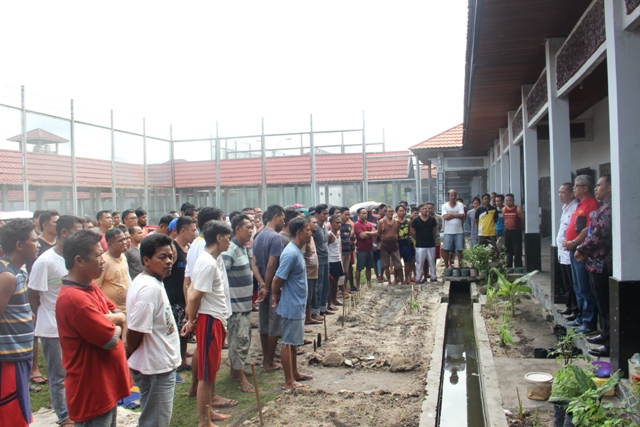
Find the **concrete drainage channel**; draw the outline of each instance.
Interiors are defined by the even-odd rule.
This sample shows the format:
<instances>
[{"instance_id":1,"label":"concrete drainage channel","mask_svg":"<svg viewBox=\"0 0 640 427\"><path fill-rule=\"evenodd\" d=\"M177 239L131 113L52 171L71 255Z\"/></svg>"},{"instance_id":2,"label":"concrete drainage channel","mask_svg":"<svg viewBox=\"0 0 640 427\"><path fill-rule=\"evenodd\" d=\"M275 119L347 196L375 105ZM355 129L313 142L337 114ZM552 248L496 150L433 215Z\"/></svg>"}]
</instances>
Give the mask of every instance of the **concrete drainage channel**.
<instances>
[{"instance_id":1,"label":"concrete drainage channel","mask_svg":"<svg viewBox=\"0 0 640 427\"><path fill-rule=\"evenodd\" d=\"M507 423L502 406L502 399L498 385L498 379L488 335L480 311L480 304L472 302L476 293L474 285L467 282L450 282L447 288L438 312L435 340L431 360L431 365L427 376L426 395L420 419L420 427L506 427Z\"/></svg>"}]
</instances>

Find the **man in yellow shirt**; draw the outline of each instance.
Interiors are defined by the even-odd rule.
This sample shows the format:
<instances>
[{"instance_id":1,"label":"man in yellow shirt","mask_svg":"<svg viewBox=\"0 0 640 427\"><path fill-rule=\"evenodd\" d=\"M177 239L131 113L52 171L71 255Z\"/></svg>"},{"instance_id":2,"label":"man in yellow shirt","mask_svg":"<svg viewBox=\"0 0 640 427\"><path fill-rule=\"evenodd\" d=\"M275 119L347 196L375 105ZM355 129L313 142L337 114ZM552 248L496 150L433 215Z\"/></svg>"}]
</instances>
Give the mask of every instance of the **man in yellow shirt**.
<instances>
[{"instance_id":1,"label":"man in yellow shirt","mask_svg":"<svg viewBox=\"0 0 640 427\"><path fill-rule=\"evenodd\" d=\"M485 193L482 197L482 205L476 209L475 218L476 223L478 226L478 245L486 245L488 244L495 245L496 231L496 223L498 220L498 212L496 208L491 205L491 196Z\"/></svg>"}]
</instances>

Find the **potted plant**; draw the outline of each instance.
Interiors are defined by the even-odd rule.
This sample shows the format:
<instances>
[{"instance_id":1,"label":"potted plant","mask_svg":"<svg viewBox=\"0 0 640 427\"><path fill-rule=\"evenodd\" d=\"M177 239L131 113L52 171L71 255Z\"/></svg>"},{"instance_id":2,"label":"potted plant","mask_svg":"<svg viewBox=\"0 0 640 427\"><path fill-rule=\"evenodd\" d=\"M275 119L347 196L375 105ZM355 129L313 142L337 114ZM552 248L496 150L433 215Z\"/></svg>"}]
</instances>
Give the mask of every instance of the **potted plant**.
<instances>
[{"instance_id":1,"label":"potted plant","mask_svg":"<svg viewBox=\"0 0 640 427\"><path fill-rule=\"evenodd\" d=\"M470 268L471 270L475 270L475 276L473 271L470 271L470 275L474 277L478 275L484 276L486 278L491 269L491 256L492 250L490 246L482 246L478 245L474 247L463 251L463 259Z\"/></svg>"}]
</instances>

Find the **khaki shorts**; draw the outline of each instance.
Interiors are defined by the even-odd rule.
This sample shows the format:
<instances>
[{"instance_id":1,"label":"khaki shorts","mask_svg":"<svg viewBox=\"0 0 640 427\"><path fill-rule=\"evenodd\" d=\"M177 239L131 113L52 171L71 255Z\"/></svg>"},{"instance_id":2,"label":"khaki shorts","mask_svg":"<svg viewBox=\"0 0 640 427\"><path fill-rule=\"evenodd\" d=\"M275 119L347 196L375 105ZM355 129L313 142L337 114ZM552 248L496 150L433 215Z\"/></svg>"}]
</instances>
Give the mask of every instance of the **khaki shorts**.
<instances>
[{"instance_id":1,"label":"khaki shorts","mask_svg":"<svg viewBox=\"0 0 640 427\"><path fill-rule=\"evenodd\" d=\"M401 259L400 260L399 250L397 249L394 251L387 251L381 248L380 253L381 267L383 270L389 268L392 262L393 268L397 270L402 268Z\"/></svg>"}]
</instances>

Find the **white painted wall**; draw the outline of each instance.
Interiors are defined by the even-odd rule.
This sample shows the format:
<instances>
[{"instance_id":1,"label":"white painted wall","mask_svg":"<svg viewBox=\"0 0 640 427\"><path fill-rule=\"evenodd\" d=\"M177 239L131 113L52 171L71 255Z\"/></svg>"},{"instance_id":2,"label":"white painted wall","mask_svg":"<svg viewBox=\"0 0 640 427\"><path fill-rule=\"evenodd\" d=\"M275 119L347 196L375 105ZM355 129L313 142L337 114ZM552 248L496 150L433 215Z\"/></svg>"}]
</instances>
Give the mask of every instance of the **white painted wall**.
<instances>
[{"instance_id":1,"label":"white painted wall","mask_svg":"<svg viewBox=\"0 0 640 427\"><path fill-rule=\"evenodd\" d=\"M610 162L610 147L609 124L608 98L604 98L580 116L577 119L592 119L593 127L593 137L591 141L576 142L572 142L571 147L571 169L574 174L576 170L588 167L594 169L598 177L599 165ZM549 140L538 140L538 154L539 158L538 167L539 177L547 177L550 175Z\"/></svg>"},{"instance_id":2,"label":"white painted wall","mask_svg":"<svg viewBox=\"0 0 640 427\"><path fill-rule=\"evenodd\" d=\"M587 167L594 169L598 178L599 165L610 162L610 144L609 121L608 98L605 98L581 115L579 119L591 118L593 122L593 141L572 143L572 171Z\"/></svg>"}]
</instances>

